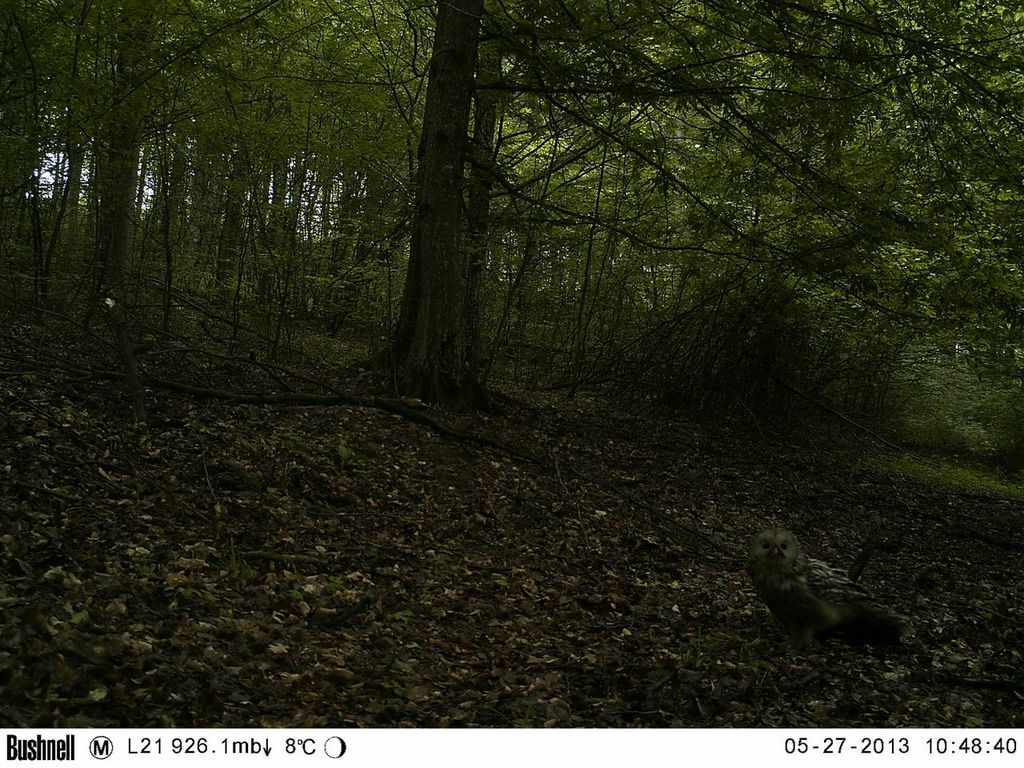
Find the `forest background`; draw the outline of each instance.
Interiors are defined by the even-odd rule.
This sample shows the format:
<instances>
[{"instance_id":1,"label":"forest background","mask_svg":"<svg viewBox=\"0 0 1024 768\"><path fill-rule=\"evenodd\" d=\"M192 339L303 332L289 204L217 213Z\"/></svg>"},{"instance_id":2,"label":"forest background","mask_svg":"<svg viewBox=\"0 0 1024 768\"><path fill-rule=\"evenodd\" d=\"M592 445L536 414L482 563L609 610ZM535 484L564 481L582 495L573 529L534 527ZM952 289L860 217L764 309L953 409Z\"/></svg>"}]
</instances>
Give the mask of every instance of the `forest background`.
<instances>
[{"instance_id":1,"label":"forest background","mask_svg":"<svg viewBox=\"0 0 1024 768\"><path fill-rule=\"evenodd\" d=\"M992 621L1019 611L977 564L1001 568L1018 549L1019 515L990 494L1019 499L1024 459L1024 48L1021 4L967 0L640 0L636 2L329 0L14 0L0 5L0 425L5 513L42 555L4 538L12 591L0 599L21 606L37 582L82 590L83 607L53 592L53 612L3 626L26 645L57 632L71 646L90 621L123 622L124 598L156 579L154 617L178 610L200 584L223 605L278 599L280 580L332 558L334 529L312 509L373 508L358 535L370 560L346 566L366 583L319 582L363 633L408 633L404 603L432 605L417 589L473 578L440 548L403 538L473 532L509 515L549 515L562 538L509 522L509 553L539 573L544 546L568 547L566 569L613 549L634 569L650 547L669 547L643 590L618 585L615 574L567 577L553 603L583 621L606 589L613 614L642 604L644 632L655 632L678 563L712 552L727 575L742 571L740 538L756 523L785 523L849 557L859 545L825 533L840 522L859 539L931 524L946 501L919 487L897 505L839 454L825 469L777 441L819 437L820 424L886 445L881 464L984 494L942 520L983 542L952 569L988 584L958 595ZM547 699L494 703L492 723L585 722L583 699L660 712L652 721L672 723L706 677L651 681L651 670L618 667L587 689L560 690L569 672L543 680ZM41 650L18 704L23 722L59 722L63 712L117 699L112 722L139 722L157 696L96 672L82 679ZM450 722L456 709L415 666L375 658L337 663L358 681L360 663L391 681L385 693L353 690L350 709L368 722ZM691 716L731 722L803 722L821 701L775 711L767 691L710 684ZM1003 703L910 696L921 708L892 713L907 691L892 690L872 723L1008 722ZM983 691L975 671L1019 668L1018 624L1008 618L996 641L975 624L975 654L944 644L951 679ZM163 722L251 722L206 700L184 715L174 694L180 664L160 662ZM717 630L741 631L749 615L707 571L690 585ZM414 559L434 553L419 582L378 590L394 550ZM919 551L891 583L944 584ZM696 515L668 546L660 508ZM261 626L255 646L318 648ZM918 625L938 627L969 610L933 604ZM688 648L663 657L689 668L710 655ZM116 552L123 573L70 548ZM741 653L733 635L707 641L717 654ZM138 641L175 644L186 623ZM316 601L300 592L289 609L316 617ZM506 589L522 575L515 566L483 586ZM750 439L754 434L769 457L745 464ZM623 652L613 642L595 655L609 668ZM170 651L124 643L133 660ZM411 432L474 446L465 454ZM949 554L949 538L933 542L932 563ZM1020 685L1000 678L1007 708ZM606 724L632 721L609 704ZM604 540L592 523L622 527ZM308 722L293 711L266 722ZM228 687L238 668L219 669Z\"/></svg>"},{"instance_id":2,"label":"forest background","mask_svg":"<svg viewBox=\"0 0 1024 768\"><path fill-rule=\"evenodd\" d=\"M337 360L339 338L362 345L367 358L390 362L401 393L446 401L497 374L567 392L611 384L635 399L698 407L784 408L800 391L857 416L890 421L923 442L995 453L1016 470L1024 459L1021 399L1022 10L1012 4L945 2L708 3L704 2L448 4L338 3L277 1L264 3L38 2L8 4L4 14L0 173L0 222L6 310L51 326L96 321L100 301L113 296L129 310L130 338L160 342L154 363L190 371L198 351L246 350L261 359ZM431 47L437 25L447 47Z\"/></svg>"}]
</instances>

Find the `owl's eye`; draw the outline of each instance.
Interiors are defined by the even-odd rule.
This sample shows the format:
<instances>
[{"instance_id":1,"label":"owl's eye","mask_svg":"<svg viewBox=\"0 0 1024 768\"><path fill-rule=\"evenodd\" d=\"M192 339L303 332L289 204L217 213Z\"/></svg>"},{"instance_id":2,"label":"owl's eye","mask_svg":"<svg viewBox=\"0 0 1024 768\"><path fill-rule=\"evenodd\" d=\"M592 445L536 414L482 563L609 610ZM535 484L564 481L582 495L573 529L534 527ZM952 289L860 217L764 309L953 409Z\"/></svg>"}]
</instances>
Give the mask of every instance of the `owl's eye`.
<instances>
[{"instance_id":1,"label":"owl's eye","mask_svg":"<svg viewBox=\"0 0 1024 768\"><path fill-rule=\"evenodd\" d=\"M786 542L782 542L781 545L781 547L783 550L787 549L788 545L788 543Z\"/></svg>"},{"instance_id":2,"label":"owl's eye","mask_svg":"<svg viewBox=\"0 0 1024 768\"><path fill-rule=\"evenodd\" d=\"M762 548L767 550L770 546L768 542L763 542L762 544Z\"/></svg>"}]
</instances>

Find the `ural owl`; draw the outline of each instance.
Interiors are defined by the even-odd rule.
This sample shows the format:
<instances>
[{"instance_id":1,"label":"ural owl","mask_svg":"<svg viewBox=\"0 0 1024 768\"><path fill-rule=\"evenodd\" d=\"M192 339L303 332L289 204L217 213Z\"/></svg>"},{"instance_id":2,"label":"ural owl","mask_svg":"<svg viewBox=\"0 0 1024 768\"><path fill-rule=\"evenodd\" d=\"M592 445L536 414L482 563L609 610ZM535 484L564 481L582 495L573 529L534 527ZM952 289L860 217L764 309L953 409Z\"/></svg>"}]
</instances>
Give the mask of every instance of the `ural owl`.
<instances>
[{"instance_id":1,"label":"ural owl","mask_svg":"<svg viewBox=\"0 0 1024 768\"><path fill-rule=\"evenodd\" d=\"M851 643L895 644L903 640L907 627L897 615L873 599L867 591L827 564L804 555L794 535L785 529L767 529L753 539L748 566L748 571L757 592L785 631L800 645L805 645L815 638L836 637Z\"/></svg>"}]
</instances>

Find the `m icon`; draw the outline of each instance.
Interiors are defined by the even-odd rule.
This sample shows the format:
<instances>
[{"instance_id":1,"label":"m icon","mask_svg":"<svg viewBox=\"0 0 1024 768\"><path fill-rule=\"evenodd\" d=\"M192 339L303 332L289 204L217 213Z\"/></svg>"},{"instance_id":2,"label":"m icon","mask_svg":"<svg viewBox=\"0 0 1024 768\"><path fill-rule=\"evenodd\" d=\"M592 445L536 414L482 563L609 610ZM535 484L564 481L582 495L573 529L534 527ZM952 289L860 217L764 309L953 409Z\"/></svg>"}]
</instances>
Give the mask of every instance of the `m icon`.
<instances>
[{"instance_id":1,"label":"m icon","mask_svg":"<svg viewBox=\"0 0 1024 768\"><path fill-rule=\"evenodd\" d=\"M98 736L91 740L89 746L89 751L93 758L104 760L111 756L113 752L113 743L108 737L102 736Z\"/></svg>"}]
</instances>

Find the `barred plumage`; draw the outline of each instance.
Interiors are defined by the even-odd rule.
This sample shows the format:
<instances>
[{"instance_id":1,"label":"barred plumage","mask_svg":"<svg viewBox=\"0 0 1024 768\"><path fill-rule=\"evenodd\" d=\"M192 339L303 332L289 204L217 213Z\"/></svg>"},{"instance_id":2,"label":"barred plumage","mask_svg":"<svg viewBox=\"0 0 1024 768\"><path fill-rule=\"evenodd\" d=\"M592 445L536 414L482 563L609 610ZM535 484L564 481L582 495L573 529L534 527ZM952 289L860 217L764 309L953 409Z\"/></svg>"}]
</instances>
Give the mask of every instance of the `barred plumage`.
<instances>
[{"instance_id":1,"label":"barred plumage","mask_svg":"<svg viewBox=\"0 0 1024 768\"><path fill-rule=\"evenodd\" d=\"M906 623L893 612L879 603L863 588L824 562L806 557L793 534L783 529L768 529L754 537L748 562L748 570L756 591L786 632L801 646L815 638L836 637L850 643L894 644L901 641L906 631Z\"/></svg>"}]
</instances>

